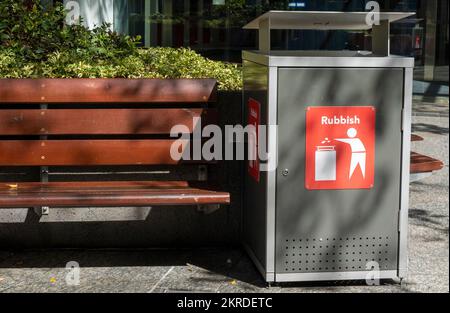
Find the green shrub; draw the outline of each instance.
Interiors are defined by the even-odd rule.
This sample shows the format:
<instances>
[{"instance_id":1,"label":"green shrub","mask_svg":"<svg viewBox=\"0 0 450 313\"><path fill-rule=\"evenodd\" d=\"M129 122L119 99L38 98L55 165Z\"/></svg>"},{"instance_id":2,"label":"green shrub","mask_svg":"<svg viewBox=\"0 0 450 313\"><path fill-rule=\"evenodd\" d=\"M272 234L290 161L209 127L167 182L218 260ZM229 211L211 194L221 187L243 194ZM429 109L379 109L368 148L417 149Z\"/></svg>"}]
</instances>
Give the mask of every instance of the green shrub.
<instances>
[{"instance_id":1,"label":"green shrub","mask_svg":"<svg viewBox=\"0 0 450 313\"><path fill-rule=\"evenodd\" d=\"M213 61L203 57L192 50L187 48L180 48L176 49L172 48L155 47L140 51L140 55L150 71L156 74L160 77L167 78L213 78L217 79L219 85L219 89L224 90L236 90L241 89L242 83L242 77L241 68L234 64L223 62Z\"/></svg>"},{"instance_id":2,"label":"green shrub","mask_svg":"<svg viewBox=\"0 0 450 313\"><path fill-rule=\"evenodd\" d=\"M164 48L158 47L146 49L138 49L140 37L134 38L110 31L109 26L105 24L91 31L81 25L68 25L64 24L66 13L62 5L57 5L44 11L38 0L31 0L31 7L24 6L24 1L0 0L0 77L7 78L108 78L120 77L125 78L214 78L218 80L220 90L237 90L241 88L242 82L240 67L232 64L210 60L187 48Z\"/></svg>"}]
</instances>

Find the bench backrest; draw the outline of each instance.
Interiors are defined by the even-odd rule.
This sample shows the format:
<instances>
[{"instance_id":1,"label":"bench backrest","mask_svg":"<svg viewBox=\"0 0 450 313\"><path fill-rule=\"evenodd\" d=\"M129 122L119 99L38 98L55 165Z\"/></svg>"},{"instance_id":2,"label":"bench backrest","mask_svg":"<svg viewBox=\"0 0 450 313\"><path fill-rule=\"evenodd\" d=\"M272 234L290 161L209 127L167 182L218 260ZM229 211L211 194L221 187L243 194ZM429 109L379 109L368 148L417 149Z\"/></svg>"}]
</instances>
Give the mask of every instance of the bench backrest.
<instances>
[{"instance_id":1,"label":"bench backrest","mask_svg":"<svg viewBox=\"0 0 450 313\"><path fill-rule=\"evenodd\" d=\"M175 139L169 136L171 128L175 125L186 125L191 133L198 125L194 125L193 118L200 117L202 126L214 122L216 115L215 108L208 108L208 104L216 101L216 81L211 79L181 79L177 80L149 79L52 79L20 80L0 79L0 166L74 166L178 164L170 155L170 148Z\"/></svg>"}]
</instances>

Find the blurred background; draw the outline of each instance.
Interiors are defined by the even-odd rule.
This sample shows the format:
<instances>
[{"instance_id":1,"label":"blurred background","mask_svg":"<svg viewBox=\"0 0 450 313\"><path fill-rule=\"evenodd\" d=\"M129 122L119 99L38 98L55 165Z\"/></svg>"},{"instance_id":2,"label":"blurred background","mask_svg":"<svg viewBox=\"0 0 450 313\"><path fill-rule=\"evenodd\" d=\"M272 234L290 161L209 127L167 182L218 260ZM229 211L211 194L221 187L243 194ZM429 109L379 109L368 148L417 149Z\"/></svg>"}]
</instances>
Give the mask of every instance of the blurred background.
<instances>
[{"instance_id":1,"label":"blurred background","mask_svg":"<svg viewBox=\"0 0 450 313\"><path fill-rule=\"evenodd\" d=\"M113 30L134 36L140 35L144 46L190 47L203 55L213 59L241 63L241 49L255 49L257 45L257 31L241 30L245 24L268 10L342 11L364 11L367 1L361 0L230 0L78 0L80 11L86 25L91 28L104 22L110 23ZM391 31L391 53L416 58L415 80L425 82L434 82L448 85L449 47L449 2L445 0L387 0L379 2L381 11L393 11L416 12L415 16L393 25ZM321 49L330 50L371 50L371 32L339 31L283 30L274 30L272 36L272 49L307 50ZM41 0L46 5L51 5L55 0ZM70 0L63 0L65 4L70 6ZM416 84L416 89L421 86Z\"/></svg>"}]
</instances>

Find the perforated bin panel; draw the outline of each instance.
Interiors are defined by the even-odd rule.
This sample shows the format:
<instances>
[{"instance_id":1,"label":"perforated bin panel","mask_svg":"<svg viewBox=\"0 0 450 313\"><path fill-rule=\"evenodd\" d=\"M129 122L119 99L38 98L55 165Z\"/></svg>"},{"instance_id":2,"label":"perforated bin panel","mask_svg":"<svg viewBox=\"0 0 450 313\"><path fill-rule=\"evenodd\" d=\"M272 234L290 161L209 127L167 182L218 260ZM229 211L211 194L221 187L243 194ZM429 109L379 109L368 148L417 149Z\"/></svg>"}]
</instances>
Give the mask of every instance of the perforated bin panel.
<instances>
[{"instance_id":1,"label":"perforated bin panel","mask_svg":"<svg viewBox=\"0 0 450 313\"><path fill-rule=\"evenodd\" d=\"M359 69L355 68L280 68L278 84L278 164L276 198L276 235L275 260L277 273L340 272L366 271L369 262L376 261L381 270L395 270L397 266L398 242L398 213L400 209L401 144L401 114L403 99L403 69L397 68L386 69L382 68ZM306 110L307 106L376 106L375 172L374 187L369 189L323 190L306 190L305 185L305 124ZM288 176L282 175L284 169L290 170Z\"/></svg>"},{"instance_id":2,"label":"perforated bin panel","mask_svg":"<svg viewBox=\"0 0 450 313\"><path fill-rule=\"evenodd\" d=\"M284 246L284 270L287 272L311 272L359 271L372 269L373 261L377 262L380 270L391 269L391 263L396 257L390 244L390 237L378 236L368 236L366 237L336 238L316 238L286 239Z\"/></svg>"}]
</instances>

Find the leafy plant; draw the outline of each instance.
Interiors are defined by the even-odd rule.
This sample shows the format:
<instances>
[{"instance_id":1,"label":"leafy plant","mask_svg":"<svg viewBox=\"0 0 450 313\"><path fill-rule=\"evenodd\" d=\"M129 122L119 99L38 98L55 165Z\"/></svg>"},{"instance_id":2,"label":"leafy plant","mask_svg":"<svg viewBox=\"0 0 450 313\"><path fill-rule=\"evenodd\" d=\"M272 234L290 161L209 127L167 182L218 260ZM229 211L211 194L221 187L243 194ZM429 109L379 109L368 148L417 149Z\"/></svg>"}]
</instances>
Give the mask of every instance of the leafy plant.
<instances>
[{"instance_id":1,"label":"leafy plant","mask_svg":"<svg viewBox=\"0 0 450 313\"><path fill-rule=\"evenodd\" d=\"M224 90L236 90L241 89L242 83L242 77L241 68L234 64L223 62L214 61L203 57L192 50L187 48L179 48L177 49L171 48L156 47L140 51L140 55L144 62L149 68L149 70L165 78L213 78L218 79L219 89Z\"/></svg>"},{"instance_id":2,"label":"leafy plant","mask_svg":"<svg viewBox=\"0 0 450 313\"><path fill-rule=\"evenodd\" d=\"M140 38L132 38L109 31L109 26L105 24L91 31L79 24L65 25L66 12L61 3L57 5L44 9L38 0L19 1L9 0L1 0L0 5L0 30L1 46L12 49L26 61L45 61L51 53L58 51L75 50L82 56L88 56L97 59L111 59L137 53L137 45Z\"/></svg>"}]
</instances>

